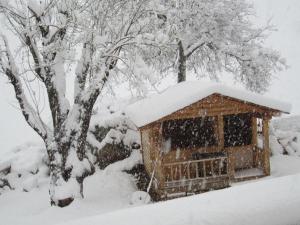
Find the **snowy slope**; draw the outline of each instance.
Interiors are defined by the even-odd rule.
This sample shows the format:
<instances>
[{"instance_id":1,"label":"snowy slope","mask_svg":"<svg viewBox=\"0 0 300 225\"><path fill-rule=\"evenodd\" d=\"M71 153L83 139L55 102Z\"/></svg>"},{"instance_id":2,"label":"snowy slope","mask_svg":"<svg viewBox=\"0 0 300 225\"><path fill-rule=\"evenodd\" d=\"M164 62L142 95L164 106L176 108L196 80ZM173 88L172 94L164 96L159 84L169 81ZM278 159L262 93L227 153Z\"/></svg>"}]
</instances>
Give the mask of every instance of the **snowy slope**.
<instances>
[{"instance_id":1,"label":"snowy slope","mask_svg":"<svg viewBox=\"0 0 300 225\"><path fill-rule=\"evenodd\" d=\"M130 206L129 202L130 202L131 195L136 189L135 184L132 177L125 173L117 171L98 171L92 176L87 178L84 182L84 194L85 198L82 200L77 199L69 206L65 208L50 207L49 196L48 182L38 188L33 189L29 192L24 192L19 189L1 194L0 195L0 225L53 225L59 223L96 215L102 214L116 210L126 208Z\"/></svg>"},{"instance_id":2,"label":"snowy slope","mask_svg":"<svg viewBox=\"0 0 300 225\"><path fill-rule=\"evenodd\" d=\"M70 222L68 223L61 223L61 225L96 225L100 224L111 225L180 225L206 224L215 225L267 225L265 224L279 225L300 224L300 174L279 178L261 181L245 185L238 186L227 189L169 201L140 207L132 208L111 213Z\"/></svg>"},{"instance_id":3,"label":"snowy slope","mask_svg":"<svg viewBox=\"0 0 300 225\"><path fill-rule=\"evenodd\" d=\"M59 224L68 225L75 224L79 225L108 224L122 224L131 223L135 225L135 220L142 224L153 224L160 225L160 221L164 224L200 224L205 220L205 224L223 224L236 224L269 224L296 225L300 224L298 220L300 204L299 197L300 185L299 181L300 173L300 157L296 154L282 155L283 151L282 147L277 141L284 143L286 148L293 148L299 144L300 126L299 117L293 117L276 120L272 122L273 128L272 140L276 143L276 149L271 145L273 155L271 159L271 176L241 183L234 183L234 187L219 191L215 191L195 196L162 203L128 209L134 206L130 204L132 195L137 190L133 177L121 171L131 165L127 159L108 166L105 170L99 170L92 176L85 179L84 191L85 199L77 200L68 207L62 209L50 206L49 202L48 187L49 180L45 166L47 161L40 145L27 145L17 148L9 154L0 156L0 169L11 165L11 173L5 176L16 190L11 191L7 188L0 191L0 224L11 225L50 225ZM139 154L132 154L130 163L140 161ZM140 214L139 218L146 218L145 221L130 218L130 216L135 218ZM280 135L275 138L273 134ZM118 216L122 219L115 220ZM118 212L115 210L123 210ZM234 212L231 210L239 210Z\"/></svg>"},{"instance_id":4,"label":"snowy slope","mask_svg":"<svg viewBox=\"0 0 300 225\"><path fill-rule=\"evenodd\" d=\"M280 215L287 211L293 213L295 208L292 204L299 204L297 196L300 184L296 181L300 175L285 177L290 174L300 174L300 157L278 155L271 158L271 177L267 177L256 181L249 181L246 183L239 183L234 187L221 191L216 191L188 198L171 201L172 203L163 203L155 204L144 207L135 207L133 210L116 212L114 211L131 207L130 202L131 196L136 190L132 177L111 167L104 171L97 171L95 175L88 177L85 181L84 193L85 197L83 200L77 200L68 207L62 209L55 207L51 207L49 203L48 186L48 182L28 192L24 192L20 189L3 193L0 197L0 225L49 225L62 224L66 225L77 224L87 225L100 224L109 225L109 223L101 223L105 220L109 220L115 216L120 216L128 213L138 221L136 215L141 214L138 218L152 219L154 225L153 220L161 220L156 217L168 218L169 214L165 217L161 214L154 216L148 216L150 212L155 213L168 211L172 212L178 203L184 202L184 204L180 209L185 208L183 212L173 211L179 220L185 225L189 216L191 223L196 218L202 215L203 211L195 213L193 208L204 210L200 205L205 203L206 213L210 210L217 210L214 206L218 201L221 205L216 213L220 218L226 219L226 213L231 214L228 204L243 209L244 205L248 207L258 207L245 214L234 213L235 217L239 217L240 220L248 217L251 213L258 216L265 211L264 207L268 206L268 210L272 210L275 215L280 211ZM255 205L250 206L252 198L259 198L259 206ZM242 191L248 193L242 197L238 196ZM274 205L272 209L269 206L270 201ZM119 220L120 225L127 224ZM220 200L212 200L220 196ZM226 200L229 204L221 203ZM84 218L93 222L88 223ZM285 181L286 188L282 186ZM117 168L123 165L117 164ZM300 215L299 210L296 215ZM269 188L268 192L265 188ZM273 218L272 214L269 218Z\"/></svg>"},{"instance_id":5,"label":"snowy slope","mask_svg":"<svg viewBox=\"0 0 300 225\"><path fill-rule=\"evenodd\" d=\"M125 111L131 120L139 127L143 126L161 118L198 101L212 94L216 93L241 100L285 112L289 113L291 109L291 105L290 104L260 95L241 89L234 88L217 83L201 81L185 81L168 88L160 94L156 94L147 98L141 100L127 107Z\"/></svg>"}]
</instances>

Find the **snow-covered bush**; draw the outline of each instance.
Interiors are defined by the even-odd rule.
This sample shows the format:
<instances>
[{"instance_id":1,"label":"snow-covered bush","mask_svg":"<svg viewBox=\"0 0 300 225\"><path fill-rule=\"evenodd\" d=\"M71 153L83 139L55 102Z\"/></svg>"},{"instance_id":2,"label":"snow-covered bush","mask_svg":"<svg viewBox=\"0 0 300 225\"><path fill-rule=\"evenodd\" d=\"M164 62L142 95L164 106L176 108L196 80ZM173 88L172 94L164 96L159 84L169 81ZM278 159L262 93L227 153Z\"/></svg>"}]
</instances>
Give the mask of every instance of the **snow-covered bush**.
<instances>
[{"instance_id":1,"label":"snow-covered bush","mask_svg":"<svg viewBox=\"0 0 300 225\"><path fill-rule=\"evenodd\" d=\"M293 116L295 117L282 118L273 120L270 127L270 145L272 152L272 154L276 155L277 154L286 154L291 155L300 156L300 116Z\"/></svg>"},{"instance_id":2,"label":"snow-covered bush","mask_svg":"<svg viewBox=\"0 0 300 225\"><path fill-rule=\"evenodd\" d=\"M131 154L132 150L140 148L140 136L138 131L135 126L122 111L122 107L116 107L116 105L110 104L98 111L92 118L88 135L87 142L88 147L90 151L94 158L92 161L102 169L114 162L125 159Z\"/></svg>"}]
</instances>

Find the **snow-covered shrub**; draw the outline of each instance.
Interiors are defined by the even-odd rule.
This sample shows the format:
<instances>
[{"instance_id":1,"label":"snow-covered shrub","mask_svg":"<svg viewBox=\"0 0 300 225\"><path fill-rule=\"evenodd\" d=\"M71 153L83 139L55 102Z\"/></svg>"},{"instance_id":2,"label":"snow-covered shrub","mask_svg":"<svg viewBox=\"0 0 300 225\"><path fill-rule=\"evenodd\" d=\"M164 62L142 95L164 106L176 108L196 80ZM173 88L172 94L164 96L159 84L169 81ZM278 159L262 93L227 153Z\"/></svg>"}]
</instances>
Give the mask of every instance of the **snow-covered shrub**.
<instances>
[{"instance_id":1,"label":"snow-covered shrub","mask_svg":"<svg viewBox=\"0 0 300 225\"><path fill-rule=\"evenodd\" d=\"M34 144L30 143L16 148L9 153L1 157L0 162L0 194L4 192L11 189L20 189L25 191L29 191L33 188L38 187L44 183L48 181L49 172L48 165L48 160L45 147L41 144Z\"/></svg>"},{"instance_id":2,"label":"snow-covered shrub","mask_svg":"<svg viewBox=\"0 0 300 225\"><path fill-rule=\"evenodd\" d=\"M132 150L140 148L140 138L138 130L135 126L120 109L117 109L111 105L108 105L107 107L98 111L92 118L89 131L87 140L88 144L88 148L94 157L93 161L102 169L114 162L125 159L130 156Z\"/></svg>"},{"instance_id":3,"label":"snow-covered shrub","mask_svg":"<svg viewBox=\"0 0 300 225\"><path fill-rule=\"evenodd\" d=\"M115 162L121 161L115 164L115 168L119 171L124 171L134 175L137 174L132 169L141 164L141 156L139 151L140 145L140 137L136 127L126 116L122 111L120 106L126 106L126 101L122 104L118 103L113 104L110 102L106 107L96 110L91 121L87 141L87 154L91 161L102 169ZM38 187L43 183L49 183L49 178L48 159L44 145L42 144L28 144L17 147L12 151L4 155L0 159L0 194L5 191L13 189L20 189L25 191L29 191L33 188ZM138 181L139 176L136 176Z\"/></svg>"},{"instance_id":4,"label":"snow-covered shrub","mask_svg":"<svg viewBox=\"0 0 300 225\"><path fill-rule=\"evenodd\" d=\"M273 120L270 127L270 145L272 152L272 154L276 155L277 154L286 154L291 155L300 156L300 116L293 116L295 117L282 118Z\"/></svg>"}]
</instances>

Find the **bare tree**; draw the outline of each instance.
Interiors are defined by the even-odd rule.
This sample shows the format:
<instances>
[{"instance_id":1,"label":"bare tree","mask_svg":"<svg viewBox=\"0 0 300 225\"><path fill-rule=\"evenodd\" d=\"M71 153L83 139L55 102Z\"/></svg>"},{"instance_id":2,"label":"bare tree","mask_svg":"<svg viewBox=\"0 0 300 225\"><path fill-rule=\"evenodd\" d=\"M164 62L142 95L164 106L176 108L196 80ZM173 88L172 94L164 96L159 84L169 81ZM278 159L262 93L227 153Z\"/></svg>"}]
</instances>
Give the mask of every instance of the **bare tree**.
<instances>
[{"instance_id":1,"label":"bare tree","mask_svg":"<svg viewBox=\"0 0 300 225\"><path fill-rule=\"evenodd\" d=\"M45 143L50 162L50 194L51 204L65 206L69 204L77 197L83 197L83 179L94 172L94 167L87 157L85 148L87 135L93 107L99 95L102 91L112 72L117 66L118 61L125 61L132 48L140 43L135 40L141 37L150 30L146 27L151 23L151 14L149 8L149 1L143 0L101 0L97 1L89 0L80 1L70 0L49 0L39 1L31 0L29 1L17 1L13 4L6 1L0 3L0 12L6 19L9 27L13 33L19 39L25 54L25 63L21 66L16 62L10 47L9 40L2 33L0 48L0 71L7 76L13 87L20 107L26 121L39 135ZM30 74L41 82L46 91L52 118L53 129L47 126L26 94L24 87L29 80L22 80L23 74ZM71 103L66 96L66 90L67 64L76 68L72 74L75 78L74 87L74 99ZM76 57L79 52L80 58Z\"/></svg>"}]
</instances>

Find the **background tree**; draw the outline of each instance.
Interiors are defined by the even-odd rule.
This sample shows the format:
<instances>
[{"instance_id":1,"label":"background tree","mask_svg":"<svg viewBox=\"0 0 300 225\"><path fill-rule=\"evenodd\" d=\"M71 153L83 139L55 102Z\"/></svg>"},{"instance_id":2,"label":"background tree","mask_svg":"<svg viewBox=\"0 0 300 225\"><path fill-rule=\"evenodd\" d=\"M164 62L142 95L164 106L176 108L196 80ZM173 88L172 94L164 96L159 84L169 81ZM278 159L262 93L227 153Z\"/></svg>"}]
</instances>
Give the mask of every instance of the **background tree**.
<instances>
[{"instance_id":1,"label":"background tree","mask_svg":"<svg viewBox=\"0 0 300 225\"><path fill-rule=\"evenodd\" d=\"M269 48L264 47L264 41L272 29L271 25L259 28L255 27L252 20L255 16L254 10L251 4L244 0L170 0L168 1L161 1L161 6L158 10L164 21L159 34L154 40L164 46L164 53L160 49L152 48L151 54L147 53L145 58L150 64L154 64L161 72L168 72L175 69L178 82L186 81L186 71L192 71L201 76L208 76L212 79L218 79L222 70L234 74L234 79L244 84L248 89L258 92L265 91L271 80L272 73L281 69L286 64L278 52Z\"/></svg>"},{"instance_id":2,"label":"background tree","mask_svg":"<svg viewBox=\"0 0 300 225\"><path fill-rule=\"evenodd\" d=\"M74 198L83 196L83 179L94 172L94 167L87 157L85 148L87 135L93 107L99 95L116 67L119 60L125 62L133 47L140 44L141 37L149 31L148 26L153 24L149 2L144 0L103 0L95 1L91 0L79 1L69 0L59 1L54 0L32 1L17 1L13 3L6 1L0 2L0 12L6 19L11 32L19 39L21 45L18 49L18 55L14 55L10 48L9 40L2 33L0 48L0 71L7 76L14 89L18 103L26 121L39 135L45 143L50 163L50 192L51 204L62 206L70 204ZM22 78L27 75L37 79L45 90L47 96L52 119L53 130L43 120L37 105L33 104L24 88L31 81ZM67 76L74 76L74 96L72 100L66 98L66 88Z\"/></svg>"}]
</instances>

